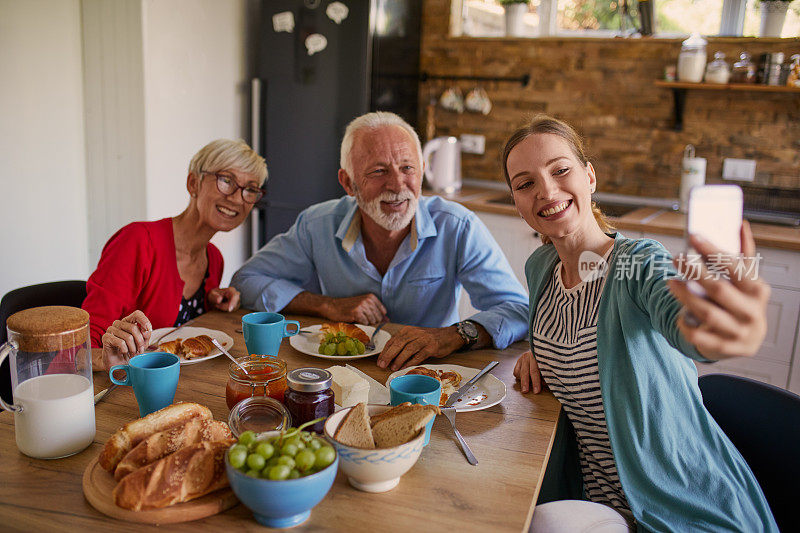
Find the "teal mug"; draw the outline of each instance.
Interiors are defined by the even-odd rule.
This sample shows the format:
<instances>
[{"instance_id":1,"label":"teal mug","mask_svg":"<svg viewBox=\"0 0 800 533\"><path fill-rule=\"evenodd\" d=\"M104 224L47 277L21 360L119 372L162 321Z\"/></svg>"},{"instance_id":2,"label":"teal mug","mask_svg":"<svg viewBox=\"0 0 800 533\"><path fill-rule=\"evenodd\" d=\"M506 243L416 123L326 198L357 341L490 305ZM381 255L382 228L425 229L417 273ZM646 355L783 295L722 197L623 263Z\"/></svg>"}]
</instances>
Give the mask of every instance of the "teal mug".
<instances>
[{"instance_id":1,"label":"teal mug","mask_svg":"<svg viewBox=\"0 0 800 533\"><path fill-rule=\"evenodd\" d=\"M253 312L242 317L242 327L245 344L250 355L266 355L277 356L283 338L293 336L299 332L300 326L298 321L286 320L283 315L277 313L263 312ZM293 330L289 330L290 325L295 326Z\"/></svg>"},{"instance_id":2,"label":"teal mug","mask_svg":"<svg viewBox=\"0 0 800 533\"><path fill-rule=\"evenodd\" d=\"M180 361L176 355L164 352L153 352L138 355L130 359L127 364L112 366L109 372L111 381L118 385L132 386L139 408L142 417L165 407L173 403L179 377ZM120 380L114 377L114 372L118 370L124 370L126 374L125 380Z\"/></svg>"},{"instance_id":3,"label":"teal mug","mask_svg":"<svg viewBox=\"0 0 800 533\"><path fill-rule=\"evenodd\" d=\"M389 384L391 405L395 406L405 402L410 402L414 404L418 404L439 406L441 394L441 382L433 377L416 374L411 374L395 377ZM425 426L425 436L423 445L428 445L434 418Z\"/></svg>"}]
</instances>

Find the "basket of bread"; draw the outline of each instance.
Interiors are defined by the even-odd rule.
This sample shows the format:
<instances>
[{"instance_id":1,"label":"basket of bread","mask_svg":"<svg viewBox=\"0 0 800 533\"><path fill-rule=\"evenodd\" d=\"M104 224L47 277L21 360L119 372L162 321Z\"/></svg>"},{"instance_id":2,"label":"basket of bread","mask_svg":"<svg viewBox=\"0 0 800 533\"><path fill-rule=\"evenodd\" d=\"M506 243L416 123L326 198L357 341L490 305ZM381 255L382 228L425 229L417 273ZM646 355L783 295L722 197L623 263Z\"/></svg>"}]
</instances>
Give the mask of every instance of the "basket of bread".
<instances>
[{"instance_id":1,"label":"basket of bread","mask_svg":"<svg viewBox=\"0 0 800 533\"><path fill-rule=\"evenodd\" d=\"M415 464L424 446L425 425L440 412L437 406L413 404L407 402L397 406L369 405L361 403L331 415L325 423L325 435L333 442L340 459L340 466L351 485L360 490L371 492L385 492L397 486L401 477Z\"/></svg>"},{"instance_id":2,"label":"basket of bread","mask_svg":"<svg viewBox=\"0 0 800 533\"><path fill-rule=\"evenodd\" d=\"M190 402L179 402L124 425L109 438L98 457L87 466L83 479L83 490L88 502L98 510L110 516L136 522L155 523L171 523L197 519L214 514L231 507L238 501L230 489L225 467L225 453L235 440L225 422L213 420L211 412L206 406Z\"/></svg>"}]
</instances>

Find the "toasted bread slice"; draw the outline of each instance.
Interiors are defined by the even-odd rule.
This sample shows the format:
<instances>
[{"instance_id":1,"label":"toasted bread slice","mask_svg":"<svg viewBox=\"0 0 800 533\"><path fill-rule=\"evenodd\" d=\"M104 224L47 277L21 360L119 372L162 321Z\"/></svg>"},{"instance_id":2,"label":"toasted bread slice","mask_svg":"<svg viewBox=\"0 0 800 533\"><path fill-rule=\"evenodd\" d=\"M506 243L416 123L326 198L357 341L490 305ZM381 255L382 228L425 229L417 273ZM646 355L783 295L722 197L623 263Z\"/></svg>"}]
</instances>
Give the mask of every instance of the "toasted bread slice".
<instances>
[{"instance_id":1,"label":"toasted bread slice","mask_svg":"<svg viewBox=\"0 0 800 533\"><path fill-rule=\"evenodd\" d=\"M409 402L406 402L399 404L384 412L370 417L370 424L371 428L381 420L392 417L396 416L401 413L413 410L412 404Z\"/></svg>"},{"instance_id":2,"label":"toasted bread slice","mask_svg":"<svg viewBox=\"0 0 800 533\"><path fill-rule=\"evenodd\" d=\"M348 446L359 448L374 449L375 445L366 408L366 404L360 403L355 406L346 414L333 435L334 439Z\"/></svg>"},{"instance_id":3,"label":"toasted bread slice","mask_svg":"<svg viewBox=\"0 0 800 533\"><path fill-rule=\"evenodd\" d=\"M437 406L416 404L409 406L399 406L386 413L393 412L391 416L384 416L375 423L372 428L373 437L377 448L387 448L397 446L408 442L415 438L431 419L440 412Z\"/></svg>"}]
</instances>

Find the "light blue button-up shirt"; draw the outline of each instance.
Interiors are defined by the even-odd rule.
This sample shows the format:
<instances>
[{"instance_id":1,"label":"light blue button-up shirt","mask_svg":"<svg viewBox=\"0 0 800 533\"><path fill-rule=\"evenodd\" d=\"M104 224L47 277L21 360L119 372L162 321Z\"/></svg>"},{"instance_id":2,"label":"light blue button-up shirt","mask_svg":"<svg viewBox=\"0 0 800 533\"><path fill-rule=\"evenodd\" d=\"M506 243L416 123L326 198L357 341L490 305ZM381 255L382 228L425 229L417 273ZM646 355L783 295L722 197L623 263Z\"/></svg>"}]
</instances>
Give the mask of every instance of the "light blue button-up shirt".
<instances>
[{"instance_id":1,"label":"light blue button-up shirt","mask_svg":"<svg viewBox=\"0 0 800 533\"><path fill-rule=\"evenodd\" d=\"M273 238L234 274L231 284L241 292L243 307L279 313L297 294L303 291L339 298L372 293L382 301L391 322L426 327L444 327L458 322L457 298L463 285L469 295L472 305L481 311L469 318L484 326L499 350L525 337L527 332L528 295L514 275L506 258L485 226L474 213L458 204L435 197L421 197L410 233L399 247L386 273L382 276L366 256L360 229L360 216L354 198L348 196L309 207L299 215L294 225L285 233Z\"/></svg>"}]
</instances>

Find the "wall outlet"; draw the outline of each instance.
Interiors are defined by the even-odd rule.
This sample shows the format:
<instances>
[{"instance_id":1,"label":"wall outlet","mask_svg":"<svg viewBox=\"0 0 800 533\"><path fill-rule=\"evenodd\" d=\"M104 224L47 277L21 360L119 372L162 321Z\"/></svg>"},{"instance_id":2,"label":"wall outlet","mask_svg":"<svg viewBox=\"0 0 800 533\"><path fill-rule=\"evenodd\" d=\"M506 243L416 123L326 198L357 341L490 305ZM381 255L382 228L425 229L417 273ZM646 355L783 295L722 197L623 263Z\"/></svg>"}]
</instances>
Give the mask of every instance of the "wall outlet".
<instances>
[{"instance_id":1,"label":"wall outlet","mask_svg":"<svg viewBox=\"0 0 800 533\"><path fill-rule=\"evenodd\" d=\"M754 160L745 159L725 158L723 161L723 170L722 175L723 179L742 181L754 181L756 165L756 161Z\"/></svg>"},{"instance_id":2,"label":"wall outlet","mask_svg":"<svg viewBox=\"0 0 800 533\"><path fill-rule=\"evenodd\" d=\"M484 154L485 150L485 136L474 134L462 134L460 138L462 152L467 153L480 154Z\"/></svg>"}]
</instances>

